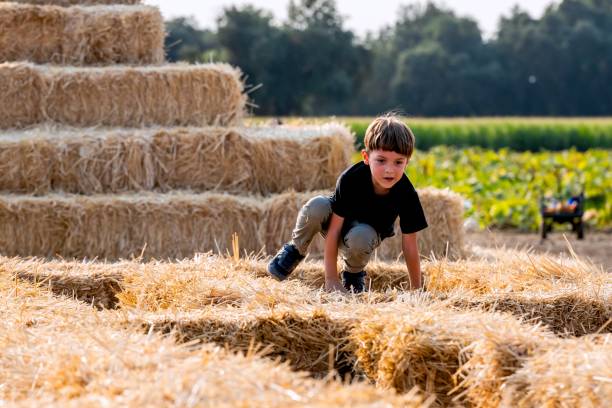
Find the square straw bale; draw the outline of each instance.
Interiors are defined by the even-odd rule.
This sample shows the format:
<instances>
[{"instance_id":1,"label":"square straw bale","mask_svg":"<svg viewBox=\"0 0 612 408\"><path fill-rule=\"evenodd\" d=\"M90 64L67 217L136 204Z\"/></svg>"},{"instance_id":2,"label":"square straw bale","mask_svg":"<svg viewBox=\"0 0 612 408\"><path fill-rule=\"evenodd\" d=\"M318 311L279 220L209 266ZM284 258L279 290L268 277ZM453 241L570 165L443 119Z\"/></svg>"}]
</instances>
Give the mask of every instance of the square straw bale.
<instances>
[{"instance_id":1,"label":"square straw bale","mask_svg":"<svg viewBox=\"0 0 612 408\"><path fill-rule=\"evenodd\" d=\"M268 194L279 193L291 188L304 191L333 187L336 176L349 165L353 149L349 130L340 124L327 124L322 126L231 127L120 129L85 129L45 126L24 130L7 131L0 135L0 189L6 192L44 194L59 190L77 194L114 193L142 190L167 191L177 189L189 189L193 191L215 191L242 194Z\"/></svg>"},{"instance_id":2,"label":"square straw bale","mask_svg":"<svg viewBox=\"0 0 612 408\"><path fill-rule=\"evenodd\" d=\"M173 333L178 342L191 342L195 340L205 343L215 343L235 351L245 352L258 347L266 357L288 362L294 370L307 371L313 376L323 378L335 369L343 373L351 372L354 361L351 355L344 353L348 341L347 336L355 321L355 316L335 317L323 310L290 310L283 308L279 311L262 309L248 310L237 308L212 308L208 310L186 313L169 313L145 314L139 313L132 317L128 324L140 324L144 332L153 330L163 333Z\"/></svg>"},{"instance_id":3,"label":"square straw bale","mask_svg":"<svg viewBox=\"0 0 612 408\"><path fill-rule=\"evenodd\" d=\"M66 257L119 259L142 254L149 258L176 258L191 257L194 253L212 250L223 253L232 248L232 234L238 233L240 249L249 253L262 251L275 252L290 235L283 239L282 235L295 220L300 202L305 202L309 195L293 193L282 194L263 199L257 196L236 196L212 193L196 194L185 192L175 192L171 194L142 193L138 194L82 196L53 194L39 197L12 195L0 195L0 253L10 256L61 256ZM420 240L421 249L426 251L430 248L428 242Z\"/></svg>"},{"instance_id":4,"label":"square straw bale","mask_svg":"<svg viewBox=\"0 0 612 408\"><path fill-rule=\"evenodd\" d=\"M214 249L220 253L231 248L232 234L239 233L241 245L253 252L259 248L258 230L261 214L258 203L255 199L247 197L237 200L230 196L210 193L200 195L181 193L161 195L143 193L138 195L78 196L54 195L39 197L4 195L0 200L0 253L11 256L35 256L50 257L58 255L63 257L115 259L144 255L148 258L182 258L191 256L195 253Z\"/></svg>"},{"instance_id":5,"label":"square straw bale","mask_svg":"<svg viewBox=\"0 0 612 408\"><path fill-rule=\"evenodd\" d=\"M57 295L71 297L100 308L114 308L118 302L116 295L121 291L121 284L126 272L125 267L136 267L136 263L129 264L125 263L112 265L93 262L75 262L59 261L45 262L41 260L34 259L12 258L0 257L0 271L15 277L15 279L23 280L48 289Z\"/></svg>"},{"instance_id":6,"label":"square straw bale","mask_svg":"<svg viewBox=\"0 0 612 408\"><path fill-rule=\"evenodd\" d=\"M554 256L547 254L535 254L528 250L522 250L500 249L493 252L494 256L474 254L465 261L449 262L443 259L427 271L428 278L427 285L429 290L448 293L458 288L462 288L475 294L485 294L495 292L513 292L556 291L562 289L574 289L578 287L593 293L605 291L601 294L609 293L612 282L612 277L600 267L584 259L577 257Z\"/></svg>"},{"instance_id":7,"label":"square straw bale","mask_svg":"<svg viewBox=\"0 0 612 408\"><path fill-rule=\"evenodd\" d=\"M29 5L0 2L0 62L19 61L73 65L136 64L161 64L164 60L164 43L165 31L163 19L158 9L150 6L120 6L64 7Z\"/></svg>"},{"instance_id":8,"label":"square straw bale","mask_svg":"<svg viewBox=\"0 0 612 408\"><path fill-rule=\"evenodd\" d=\"M351 343L356 345L355 352L359 366L363 368L367 376L376 382L379 387L395 389L400 392L409 390L416 386L426 393L435 397L438 403L445 406L455 403L477 406L494 406L499 399L504 377L510 374L521 365L523 358L532 355L547 343L555 339L552 333L521 322L507 315L479 312L455 312L441 308L433 311L431 307L406 309L404 314L376 314L358 325L353 332Z\"/></svg>"},{"instance_id":9,"label":"square straw bale","mask_svg":"<svg viewBox=\"0 0 612 408\"><path fill-rule=\"evenodd\" d=\"M580 336L599 332L610 333L612 329L608 323L612 318L612 296L597 292L592 292L579 287L575 289L560 289L556 291L540 292L496 293L478 296L462 294L456 297L452 295L454 305L459 308L474 308L489 311L507 312L531 322L542 324L558 335L563 337Z\"/></svg>"},{"instance_id":10,"label":"square straw bale","mask_svg":"<svg viewBox=\"0 0 612 408\"><path fill-rule=\"evenodd\" d=\"M544 352L528 359L520 369L507 379L507 384L502 401L502 406L509 407L604 407L612 400L612 335L606 335L586 336L579 339L565 340L556 344Z\"/></svg>"},{"instance_id":11,"label":"square straw bale","mask_svg":"<svg viewBox=\"0 0 612 408\"><path fill-rule=\"evenodd\" d=\"M41 106L45 84L43 79L34 67L28 64L8 64L0 64L0 111L2 114L0 117L0 128L26 126L43 121L44 117Z\"/></svg>"},{"instance_id":12,"label":"square straw bale","mask_svg":"<svg viewBox=\"0 0 612 408\"><path fill-rule=\"evenodd\" d=\"M89 126L105 126L134 127L160 125L165 126L200 126L215 125L226 126L235 124L242 118L246 101L240 71L225 64L209 64L197 65L175 64L135 67L121 65L109 67L67 67L36 65L25 63L2 63L0 67L0 89L10 97L0 105L4 114L0 121L0 128L13 128L40 124L42 120L59 124L82 127Z\"/></svg>"}]
</instances>

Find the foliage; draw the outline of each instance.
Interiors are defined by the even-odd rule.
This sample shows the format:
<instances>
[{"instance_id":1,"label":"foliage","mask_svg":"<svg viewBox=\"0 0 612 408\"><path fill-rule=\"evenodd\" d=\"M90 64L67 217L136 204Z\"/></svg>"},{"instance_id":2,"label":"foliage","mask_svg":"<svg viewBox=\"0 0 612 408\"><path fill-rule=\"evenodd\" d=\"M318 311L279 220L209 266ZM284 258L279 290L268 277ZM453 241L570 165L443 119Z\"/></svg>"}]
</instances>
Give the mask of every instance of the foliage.
<instances>
[{"instance_id":1,"label":"foliage","mask_svg":"<svg viewBox=\"0 0 612 408\"><path fill-rule=\"evenodd\" d=\"M505 148L496 151L477 148L459 149L444 147L436 147L427 152L417 151L409 163L407 174L416 187L432 186L440 188L448 188L466 197L469 203L466 207L466 216L472 216L484 227L514 227L527 230L536 230L539 224L539 200L546 196L553 196L564 200L584 189L586 200L586 210L596 210L593 222L599 226L612 226L612 150L590 150L586 152L571 150L553 153L549 152L515 152Z\"/></svg>"},{"instance_id":2,"label":"foliage","mask_svg":"<svg viewBox=\"0 0 612 408\"><path fill-rule=\"evenodd\" d=\"M476 22L432 2L401 7L394 23L362 39L346 28L334 0L289 0L287 21L278 22L270 12L247 4L228 7L219 15L216 28L201 30L190 19L178 18L167 22L167 51L169 60L209 61L227 61L243 69L255 111L258 115L372 115L395 108L411 116L457 116L542 115L575 116L608 115L612 112L612 92L607 91L612 79L612 2L605 0L564 0L549 7L539 20L518 8L500 19L494 38L484 39Z\"/></svg>"}]
</instances>

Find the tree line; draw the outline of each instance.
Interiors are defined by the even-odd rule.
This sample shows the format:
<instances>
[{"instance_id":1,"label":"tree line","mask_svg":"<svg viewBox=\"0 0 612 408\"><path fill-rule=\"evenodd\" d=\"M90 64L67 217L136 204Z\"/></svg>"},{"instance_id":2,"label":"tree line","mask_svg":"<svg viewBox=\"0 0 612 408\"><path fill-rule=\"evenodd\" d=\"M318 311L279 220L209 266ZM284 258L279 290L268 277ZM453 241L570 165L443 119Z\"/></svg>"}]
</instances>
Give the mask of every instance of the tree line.
<instances>
[{"instance_id":1,"label":"tree line","mask_svg":"<svg viewBox=\"0 0 612 408\"><path fill-rule=\"evenodd\" d=\"M517 7L500 19L494 37L486 40L474 19L456 15L453 11L435 3L400 6L395 23L360 38L347 28L334 0L290 0L286 20L278 23L269 11L251 5L226 7L212 29L201 29L191 18L177 18L167 22L166 52L169 61L226 62L239 67L243 72L255 115L371 115L390 110L396 110L411 116L483 116L488 115L599 116L612 114L612 0L564 0L548 7L542 17L537 19Z\"/></svg>"}]
</instances>

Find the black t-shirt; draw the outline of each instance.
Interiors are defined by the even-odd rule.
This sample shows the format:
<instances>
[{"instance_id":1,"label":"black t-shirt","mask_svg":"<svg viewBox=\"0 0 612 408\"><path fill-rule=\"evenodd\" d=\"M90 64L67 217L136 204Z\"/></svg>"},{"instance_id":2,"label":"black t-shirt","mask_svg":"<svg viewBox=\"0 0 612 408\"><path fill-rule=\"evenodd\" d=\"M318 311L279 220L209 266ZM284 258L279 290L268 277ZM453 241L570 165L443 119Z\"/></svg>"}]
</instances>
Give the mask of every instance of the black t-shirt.
<instances>
[{"instance_id":1,"label":"black t-shirt","mask_svg":"<svg viewBox=\"0 0 612 408\"><path fill-rule=\"evenodd\" d=\"M417 192L405 174L391 189L387 195L377 195L374 190L370 168L362 161L345 170L337 180L336 189L331 197L333 213L344 218L343 231L349 226L351 221L356 221L370 225L380 234L383 239L394 235L393 226L398 214L400 218L400 226L402 233L411 233L419 231L428 226Z\"/></svg>"}]
</instances>

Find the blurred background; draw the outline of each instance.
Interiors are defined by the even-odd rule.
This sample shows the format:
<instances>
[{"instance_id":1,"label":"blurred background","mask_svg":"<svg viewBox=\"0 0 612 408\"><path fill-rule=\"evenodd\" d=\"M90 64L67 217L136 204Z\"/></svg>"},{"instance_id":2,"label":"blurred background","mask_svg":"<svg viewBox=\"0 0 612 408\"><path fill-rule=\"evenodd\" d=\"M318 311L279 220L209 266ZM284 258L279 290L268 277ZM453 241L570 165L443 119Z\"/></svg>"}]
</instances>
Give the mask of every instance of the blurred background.
<instances>
[{"instance_id":1,"label":"blurred background","mask_svg":"<svg viewBox=\"0 0 612 408\"><path fill-rule=\"evenodd\" d=\"M196 1L148 0L149 4L159 5L167 21L167 53L170 61L225 61L242 68L251 87L262 86L251 93L256 115L370 115L396 108L411 116L473 116L494 115L599 116L611 114L612 106L612 3L608 0L583 0L543 1L523 0L487 2L468 0L448 0L443 3L419 3L410 1L344 2L329 0L255 1ZM185 16L176 16L183 9Z\"/></svg>"},{"instance_id":2,"label":"blurred background","mask_svg":"<svg viewBox=\"0 0 612 408\"><path fill-rule=\"evenodd\" d=\"M561 234L549 234L548 240L541 240L543 232L564 231L570 239L577 240L576 225L552 223L544 217L546 203L552 202L557 208L583 192L585 197L580 216L588 241L574 242L582 254L606 258L612 251L612 117L612 0L523 0L487 2L466 0L448 0L444 2L421 2L394 0L359 2L326 0L210 1L146 0L148 4L159 6L167 22L166 50L169 61L226 62L242 68L251 103L251 122L307 123L329 121L331 116L348 125L355 134L355 148L361 148L364 132L372 116L391 110L401 113L417 136L417 151L406 172L416 186L448 187L465 196L466 226L476 234L471 240L531 245L550 250L563 250L567 246ZM477 235L482 230L506 232L496 237Z\"/></svg>"}]
</instances>

